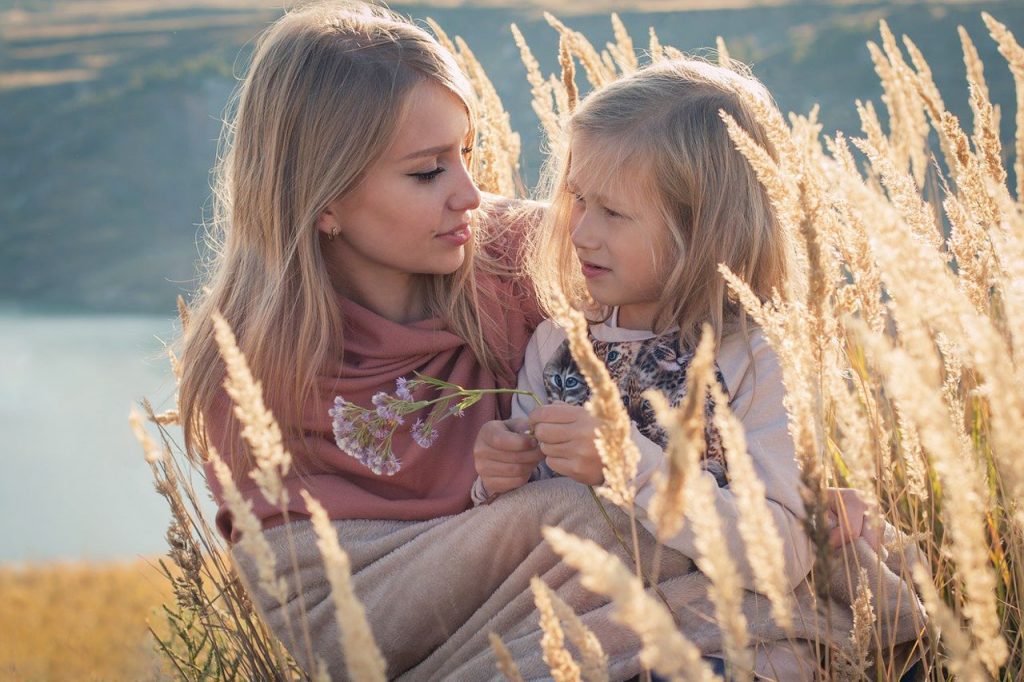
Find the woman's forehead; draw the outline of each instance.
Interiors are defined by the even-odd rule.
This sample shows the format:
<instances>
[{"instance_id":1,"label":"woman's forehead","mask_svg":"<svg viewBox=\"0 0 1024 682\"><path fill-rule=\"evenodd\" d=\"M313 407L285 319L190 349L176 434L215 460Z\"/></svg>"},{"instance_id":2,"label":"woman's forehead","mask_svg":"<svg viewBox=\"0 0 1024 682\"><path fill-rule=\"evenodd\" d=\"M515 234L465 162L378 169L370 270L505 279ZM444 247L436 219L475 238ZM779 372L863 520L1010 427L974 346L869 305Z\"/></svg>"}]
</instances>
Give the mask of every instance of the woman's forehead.
<instances>
[{"instance_id":1,"label":"woman's forehead","mask_svg":"<svg viewBox=\"0 0 1024 682\"><path fill-rule=\"evenodd\" d=\"M416 85L409 94L404 113L399 122L388 156L395 160L403 160L419 155L430 156L450 147L461 147L470 130L470 121L466 106L459 97L439 84L428 80Z\"/></svg>"}]
</instances>

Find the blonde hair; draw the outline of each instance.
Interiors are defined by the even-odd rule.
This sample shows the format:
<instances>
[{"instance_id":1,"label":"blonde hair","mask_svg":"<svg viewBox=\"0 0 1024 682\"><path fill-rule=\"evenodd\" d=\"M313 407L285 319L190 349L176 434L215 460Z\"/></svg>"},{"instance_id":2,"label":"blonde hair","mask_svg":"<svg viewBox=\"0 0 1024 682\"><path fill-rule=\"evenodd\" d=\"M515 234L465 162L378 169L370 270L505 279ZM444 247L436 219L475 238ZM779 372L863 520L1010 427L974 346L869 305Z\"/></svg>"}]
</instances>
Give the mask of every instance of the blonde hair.
<instances>
[{"instance_id":1,"label":"blonde hair","mask_svg":"<svg viewBox=\"0 0 1024 682\"><path fill-rule=\"evenodd\" d=\"M783 233L767 195L747 161L735 147L718 112L728 112L751 137L775 156L775 151L745 97L772 101L765 88L738 65L732 70L692 58L661 60L596 90L580 104L566 126L570 141L584 139L588 147L585 169L574 168L570 152L546 168L546 186L552 207L532 242L527 265L542 305L550 314L552 297L561 291L592 319L606 317L611 313L589 300L571 240L570 226L573 197L567 185L571 169L611 185L629 186L640 203L664 226L675 252L659 263L668 271L663 296L655 316L655 332L679 325L682 343L695 346L704 321L712 325L717 345L728 324L746 325L743 310L730 296L717 266L722 262L745 280L763 301L771 296L773 288L781 289L786 276L787 250Z\"/></svg>"},{"instance_id":2,"label":"blonde hair","mask_svg":"<svg viewBox=\"0 0 1024 682\"><path fill-rule=\"evenodd\" d=\"M196 459L206 447L200 416L212 406L225 375L213 335L211 314L219 310L235 331L240 346L283 428L296 424L304 403L314 397L316 374L342 353L344 322L324 260L316 219L330 203L354 189L372 164L386 151L406 113L410 93L420 82L434 82L459 97L470 118L469 147L475 134L475 107L472 88L452 57L431 35L388 10L363 3L336 2L313 5L287 13L261 35L239 90L233 119L225 125L214 193L214 215L209 237L213 258L205 281L190 305L189 323L182 336L182 375L179 398L187 450ZM485 342L483 328L493 322L481 319L474 270L494 266L479 246L485 224L479 224L461 267L449 275L422 275L431 313L445 320L450 330L464 338L483 366L502 376L508 365Z\"/></svg>"}]
</instances>

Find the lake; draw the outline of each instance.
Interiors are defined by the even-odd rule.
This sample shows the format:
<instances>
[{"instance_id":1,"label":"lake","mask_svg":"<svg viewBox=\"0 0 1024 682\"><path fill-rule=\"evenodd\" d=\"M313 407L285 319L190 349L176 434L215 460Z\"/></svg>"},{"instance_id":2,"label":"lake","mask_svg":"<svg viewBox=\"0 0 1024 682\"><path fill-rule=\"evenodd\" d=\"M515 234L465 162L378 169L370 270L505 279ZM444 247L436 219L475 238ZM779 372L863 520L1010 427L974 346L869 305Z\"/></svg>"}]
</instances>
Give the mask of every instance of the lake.
<instances>
[{"instance_id":1,"label":"lake","mask_svg":"<svg viewBox=\"0 0 1024 682\"><path fill-rule=\"evenodd\" d=\"M161 340L173 339L176 319L142 316L52 314L8 307L0 309L0 425L3 472L0 476L0 562L66 559L120 559L160 553L165 546L163 537L169 515L165 501L154 491L151 474L126 419L132 405L147 396L158 412L174 407L175 384Z\"/></svg>"}]
</instances>

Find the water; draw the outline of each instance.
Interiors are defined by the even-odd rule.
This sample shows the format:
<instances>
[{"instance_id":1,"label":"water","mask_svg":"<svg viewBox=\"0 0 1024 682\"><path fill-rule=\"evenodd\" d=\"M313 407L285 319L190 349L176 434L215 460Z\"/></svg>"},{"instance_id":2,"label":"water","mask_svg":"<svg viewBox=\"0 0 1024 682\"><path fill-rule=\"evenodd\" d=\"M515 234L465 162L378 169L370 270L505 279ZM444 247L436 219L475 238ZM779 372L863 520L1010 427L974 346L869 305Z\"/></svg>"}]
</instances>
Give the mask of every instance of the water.
<instances>
[{"instance_id":1,"label":"water","mask_svg":"<svg viewBox=\"0 0 1024 682\"><path fill-rule=\"evenodd\" d=\"M162 317L47 314L0 308L0 562L66 559L124 559L161 553L168 514L166 504L153 488L151 473L127 424L128 409L140 399L147 396L158 412L172 408L175 386L161 339L173 339L175 321Z\"/></svg>"}]
</instances>

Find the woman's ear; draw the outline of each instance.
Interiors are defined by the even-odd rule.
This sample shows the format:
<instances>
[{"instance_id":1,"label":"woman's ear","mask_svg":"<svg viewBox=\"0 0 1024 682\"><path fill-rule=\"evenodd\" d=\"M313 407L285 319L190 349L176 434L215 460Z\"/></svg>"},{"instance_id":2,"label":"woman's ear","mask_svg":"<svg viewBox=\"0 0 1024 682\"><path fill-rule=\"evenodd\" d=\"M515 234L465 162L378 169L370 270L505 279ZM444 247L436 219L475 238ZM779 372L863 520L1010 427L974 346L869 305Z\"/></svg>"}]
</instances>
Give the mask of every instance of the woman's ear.
<instances>
[{"instance_id":1,"label":"woman's ear","mask_svg":"<svg viewBox=\"0 0 1024 682\"><path fill-rule=\"evenodd\" d=\"M338 218L338 212L330 205L319 214L316 220L316 229L333 241L339 235L341 230Z\"/></svg>"}]
</instances>

